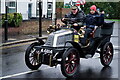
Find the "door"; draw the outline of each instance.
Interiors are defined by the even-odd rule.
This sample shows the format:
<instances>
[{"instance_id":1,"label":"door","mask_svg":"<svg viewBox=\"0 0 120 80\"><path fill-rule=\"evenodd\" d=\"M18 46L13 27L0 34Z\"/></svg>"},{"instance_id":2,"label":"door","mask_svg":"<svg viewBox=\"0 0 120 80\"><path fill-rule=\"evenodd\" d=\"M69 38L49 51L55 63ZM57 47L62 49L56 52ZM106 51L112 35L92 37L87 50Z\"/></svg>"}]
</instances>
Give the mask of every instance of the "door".
<instances>
[{"instance_id":1,"label":"door","mask_svg":"<svg viewBox=\"0 0 120 80\"><path fill-rule=\"evenodd\" d=\"M28 18L30 19L32 16L32 4L28 4Z\"/></svg>"}]
</instances>

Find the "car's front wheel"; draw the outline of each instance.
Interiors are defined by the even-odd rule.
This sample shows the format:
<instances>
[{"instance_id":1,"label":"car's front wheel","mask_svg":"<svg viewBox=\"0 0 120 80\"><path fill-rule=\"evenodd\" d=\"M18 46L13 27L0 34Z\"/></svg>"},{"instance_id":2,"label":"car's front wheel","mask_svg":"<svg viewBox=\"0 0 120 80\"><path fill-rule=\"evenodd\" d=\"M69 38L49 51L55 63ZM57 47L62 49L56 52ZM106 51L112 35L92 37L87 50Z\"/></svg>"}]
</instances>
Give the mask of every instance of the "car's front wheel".
<instances>
[{"instance_id":1,"label":"car's front wheel","mask_svg":"<svg viewBox=\"0 0 120 80\"><path fill-rule=\"evenodd\" d=\"M80 58L79 57L79 53L77 49L73 48L68 48L64 53L62 57L61 68L62 74L66 77L73 77L76 73L79 66L79 62Z\"/></svg>"},{"instance_id":2,"label":"car's front wheel","mask_svg":"<svg viewBox=\"0 0 120 80\"><path fill-rule=\"evenodd\" d=\"M32 43L27 49L25 55L25 62L28 68L32 69L33 70L37 70L41 65L39 57L40 51L37 51L35 47L36 46L40 46L40 44L36 42L37 43Z\"/></svg>"}]
</instances>

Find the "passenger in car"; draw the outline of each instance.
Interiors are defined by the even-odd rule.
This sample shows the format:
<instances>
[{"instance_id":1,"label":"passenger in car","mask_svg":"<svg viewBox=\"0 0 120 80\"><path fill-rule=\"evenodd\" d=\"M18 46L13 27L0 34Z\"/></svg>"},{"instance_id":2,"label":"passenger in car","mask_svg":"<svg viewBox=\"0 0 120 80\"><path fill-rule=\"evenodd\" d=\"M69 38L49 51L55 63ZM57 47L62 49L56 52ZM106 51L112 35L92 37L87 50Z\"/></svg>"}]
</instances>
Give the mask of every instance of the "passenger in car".
<instances>
[{"instance_id":1,"label":"passenger in car","mask_svg":"<svg viewBox=\"0 0 120 80\"><path fill-rule=\"evenodd\" d=\"M104 11L103 11L99 14L97 11L97 7L94 5L93 4L90 8L90 12L87 16L86 14L85 24L86 30L85 29L85 34L83 39L81 39L81 43L84 45L88 44L87 43L87 39L89 38L90 32L91 34L93 30L97 28L97 26L101 26L104 22ZM92 38L90 38L90 41L92 41Z\"/></svg>"}]
</instances>

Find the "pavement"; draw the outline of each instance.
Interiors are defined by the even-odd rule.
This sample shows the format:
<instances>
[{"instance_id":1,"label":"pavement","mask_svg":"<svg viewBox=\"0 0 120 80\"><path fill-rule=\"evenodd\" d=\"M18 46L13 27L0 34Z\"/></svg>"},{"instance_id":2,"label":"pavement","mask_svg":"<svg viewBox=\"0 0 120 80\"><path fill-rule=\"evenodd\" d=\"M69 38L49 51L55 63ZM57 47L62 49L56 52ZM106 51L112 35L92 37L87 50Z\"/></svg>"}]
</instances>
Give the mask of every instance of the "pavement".
<instances>
[{"instance_id":1,"label":"pavement","mask_svg":"<svg viewBox=\"0 0 120 80\"><path fill-rule=\"evenodd\" d=\"M27 42L36 41L36 38L46 39L48 37L48 33L46 32L42 32L42 36L40 38L38 34L34 34L24 35L18 35L14 36L16 35L12 36L9 36L8 41L5 42L4 40L0 45L0 47L5 46L13 45L16 44L23 43Z\"/></svg>"}]
</instances>

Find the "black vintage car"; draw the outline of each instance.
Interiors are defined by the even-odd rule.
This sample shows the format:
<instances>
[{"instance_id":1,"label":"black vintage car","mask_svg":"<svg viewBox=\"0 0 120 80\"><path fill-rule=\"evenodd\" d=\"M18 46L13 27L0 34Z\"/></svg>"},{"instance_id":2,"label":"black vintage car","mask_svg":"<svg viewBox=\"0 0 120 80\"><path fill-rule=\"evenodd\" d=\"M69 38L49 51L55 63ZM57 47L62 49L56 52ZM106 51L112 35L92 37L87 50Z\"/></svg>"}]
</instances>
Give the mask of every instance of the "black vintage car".
<instances>
[{"instance_id":1,"label":"black vintage car","mask_svg":"<svg viewBox=\"0 0 120 80\"><path fill-rule=\"evenodd\" d=\"M45 64L51 66L51 67L56 66L59 64L61 65L61 70L63 75L67 77L71 77L76 74L78 68L80 63L80 58L87 58L85 59L92 58L96 52L100 54L100 59L103 66L109 66L113 58L113 46L111 42L110 41L111 36L113 32L113 26L114 22L108 22L110 23L105 23L101 26L97 27L89 36L93 38L93 42L90 42L88 38L88 44L85 46L84 47L81 43L81 39L84 38L84 30L82 29L78 32L72 28L70 28L70 25L67 25L67 28L59 28L59 29L54 31L50 33L46 41L45 42L41 39L37 38L38 42L32 43L27 49L25 55L25 60L26 64L30 69L35 70L39 68L42 64Z\"/></svg>"}]
</instances>

